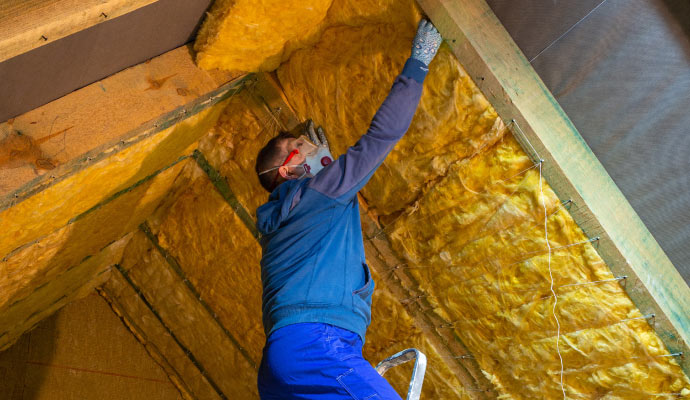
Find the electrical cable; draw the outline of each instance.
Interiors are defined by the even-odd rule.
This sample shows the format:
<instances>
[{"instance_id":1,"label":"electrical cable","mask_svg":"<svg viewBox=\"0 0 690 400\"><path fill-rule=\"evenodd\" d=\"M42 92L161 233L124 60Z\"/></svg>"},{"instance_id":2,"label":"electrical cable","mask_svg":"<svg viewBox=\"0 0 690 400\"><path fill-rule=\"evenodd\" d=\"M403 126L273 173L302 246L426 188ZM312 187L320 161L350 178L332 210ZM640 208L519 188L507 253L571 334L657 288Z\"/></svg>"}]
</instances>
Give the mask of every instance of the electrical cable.
<instances>
[{"instance_id":1,"label":"electrical cable","mask_svg":"<svg viewBox=\"0 0 690 400\"><path fill-rule=\"evenodd\" d=\"M560 339L560 323L556 314L556 308L558 300L554 287L554 282L551 265L551 248L548 237L548 214L546 206L546 201L544 197L542 178L542 170L543 160L540 160L539 165L539 184L540 196L544 210L544 218L545 240L548 250L548 267L550 279L550 289L554 298L554 304L552 310L553 315L557 325L556 348L560 363L560 384L563 395L563 400L567 399L566 393L563 382L564 368L564 364L559 345Z\"/></svg>"}]
</instances>

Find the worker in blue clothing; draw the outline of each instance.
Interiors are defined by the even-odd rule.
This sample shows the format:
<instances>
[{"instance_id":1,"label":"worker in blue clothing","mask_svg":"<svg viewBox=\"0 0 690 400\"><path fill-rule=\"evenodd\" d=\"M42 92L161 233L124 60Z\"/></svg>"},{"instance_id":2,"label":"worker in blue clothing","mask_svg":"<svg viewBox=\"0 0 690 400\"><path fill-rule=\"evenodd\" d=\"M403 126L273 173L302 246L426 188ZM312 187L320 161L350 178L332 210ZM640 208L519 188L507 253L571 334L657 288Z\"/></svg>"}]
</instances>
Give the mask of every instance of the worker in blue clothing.
<instances>
[{"instance_id":1,"label":"worker in blue clothing","mask_svg":"<svg viewBox=\"0 0 690 400\"><path fill-rule=\"evenodd\" d=\"M323 131L309 126L310 140L282 133L271 141L258 153L256 171L263 187L270 192L269 200L257 209L257 226L260 233L262 250L261 271L263 290L263 323L267 339L258 376L258 389L262 399L360 399L401 399L393 389L362 356L362 347L371 314L371 301L374 285L365 258L357 194L408 129L421 97L424 78L441 42L440 34L429 21L421 20L412 45L412 54L395 80L389 94L375 115L367 133L343 155L332 163Z\"/></svg>"}]
</instances>

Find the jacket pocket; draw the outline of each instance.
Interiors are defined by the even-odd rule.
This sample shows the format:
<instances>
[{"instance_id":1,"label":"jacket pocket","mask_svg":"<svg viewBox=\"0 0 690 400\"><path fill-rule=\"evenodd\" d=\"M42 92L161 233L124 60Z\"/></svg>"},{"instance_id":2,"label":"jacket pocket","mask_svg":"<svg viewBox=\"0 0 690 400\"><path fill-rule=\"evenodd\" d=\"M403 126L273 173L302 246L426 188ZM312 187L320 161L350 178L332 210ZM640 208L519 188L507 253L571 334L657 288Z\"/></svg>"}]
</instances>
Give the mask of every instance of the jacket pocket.
<instances>
[{"instance_id":1,"label":"jacket pocket","mask_svg":"<svg viewBox=\"0 0 690 400\"><path fill-rule=\"evenodd\" d=\"M373 292L374 288L374 284L369 268L367 264L363 262L362 266L364 270L365 278L365 282L363 286L353 291L353 295L357 295L363 298L369 297Z\"/></svg>"}]
</instances>

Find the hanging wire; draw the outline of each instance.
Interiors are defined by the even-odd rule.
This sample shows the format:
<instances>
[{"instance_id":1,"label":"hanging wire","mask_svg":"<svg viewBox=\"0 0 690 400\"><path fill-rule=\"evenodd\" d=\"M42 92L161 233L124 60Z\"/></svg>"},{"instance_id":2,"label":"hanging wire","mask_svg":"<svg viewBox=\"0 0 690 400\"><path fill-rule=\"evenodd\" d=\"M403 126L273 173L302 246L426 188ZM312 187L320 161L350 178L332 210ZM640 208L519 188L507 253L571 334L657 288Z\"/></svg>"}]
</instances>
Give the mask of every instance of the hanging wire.
<instances>
[{"instance_id":1,"label":"hanging wire","mask_svg":"<svg viewBox=\"0 0 690 400\"><path fill-rule=\"evenodd\" d=\"M482 318L493 316L506 311L521 307L536 300L545 300L552 297L552 295L547 296L535 297L525 302L514 307L500 309L491 314L486 314L482 315ZM577 290L585 286L592 284L597 284L618 282L625 279L625 277L619 277L617 278L573 284L573 285ZM444 329L452 328L461 323L466 322L472 322L477 320L474 318L463 318L465 319L460 319L438 325L437 328ZM641 317L627 318L610 324L616 324L629 321L645 319L649 320L654 318L655 314L649 314ZM579 330L568 332L571 333L578 332ZM546 288L542 288L542 290L550 290ZM556 290L558 287L554 287ZM517 292L513 290L512 292ZM562 287L567 285L563 285Z\"/></svg>"},{"instance_id":2,"label":"hanging wire","mask_svg":"<svg viewBox=\"0 0 690 400\"><path fill-rule=\"evenodd\" d=\"M554 289L554 280L551 265L551 254L552 250L549 242L548 233L548 219L546 203L543 192L542 173L542 169L543 159L539 166L539 182L540 196L544 210L544 220L545 240L548 250L548 267L550 279L550 289L554 298L554 302L552 312L557 325L557 329L556 348L560 363L560 384L564 400L568 398L567 397L563 382L564 362L560 350L560 322L556 314L556 307L558 302L558 298Z\"/></svg>"}]
</instances>

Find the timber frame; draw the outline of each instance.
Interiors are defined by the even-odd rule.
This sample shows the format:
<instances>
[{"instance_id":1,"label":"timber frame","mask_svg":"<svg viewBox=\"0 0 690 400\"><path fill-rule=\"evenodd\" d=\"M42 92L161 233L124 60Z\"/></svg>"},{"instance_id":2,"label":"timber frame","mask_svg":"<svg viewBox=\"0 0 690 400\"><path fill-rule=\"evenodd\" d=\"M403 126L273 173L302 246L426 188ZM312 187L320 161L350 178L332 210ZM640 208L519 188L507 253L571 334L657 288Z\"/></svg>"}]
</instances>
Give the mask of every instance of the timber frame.
<instances>
[{"instance_id":1,"label":"timber frame","mask_svg":"<svg viewBox=\"0 0 690 400\"><path fill-rule=\"evenodd\" d=\"M690 289L581 136L573 124L488 5L485 0L416 0L436 26L455 55L500 116L513 131L525 150L537 162L543 162L543 175L559 198L572 201L575 206L571 211L572 216L588 237L598 239L598 252L616 276L626 276L624 287L631 299L643 314L655 316L648 320L672 354L681 353L676 359L686 374L690 374L690 361L688 345L690 341Z\"/></svg>"}]
</instances>

